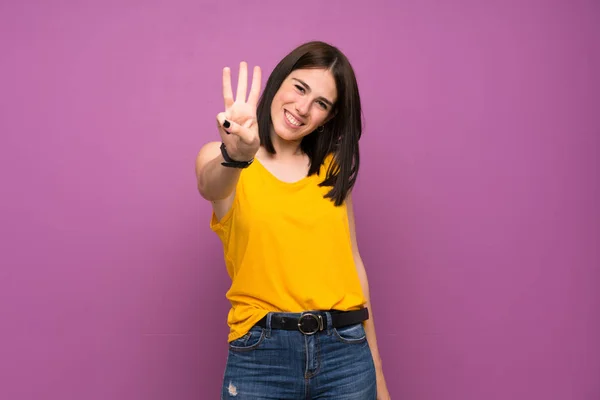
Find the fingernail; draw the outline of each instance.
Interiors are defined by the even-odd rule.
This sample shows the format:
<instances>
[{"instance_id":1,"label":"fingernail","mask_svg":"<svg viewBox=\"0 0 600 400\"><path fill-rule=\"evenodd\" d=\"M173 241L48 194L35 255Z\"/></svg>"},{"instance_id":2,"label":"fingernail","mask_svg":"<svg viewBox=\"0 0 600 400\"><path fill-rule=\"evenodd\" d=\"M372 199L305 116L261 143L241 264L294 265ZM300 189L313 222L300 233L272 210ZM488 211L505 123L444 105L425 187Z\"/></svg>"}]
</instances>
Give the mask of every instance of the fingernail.
<instances>
[{"instance_id":1,"label":"fingernail","mask_svg":"<svg viewBox=\"0 0 600 400\"><path fill-rule=\"evenodd\" d=\"M223 124L223 125L225 128L229 128L230 126L230 122L227 120L225 120Z\"/></svg>"}]
</instances>

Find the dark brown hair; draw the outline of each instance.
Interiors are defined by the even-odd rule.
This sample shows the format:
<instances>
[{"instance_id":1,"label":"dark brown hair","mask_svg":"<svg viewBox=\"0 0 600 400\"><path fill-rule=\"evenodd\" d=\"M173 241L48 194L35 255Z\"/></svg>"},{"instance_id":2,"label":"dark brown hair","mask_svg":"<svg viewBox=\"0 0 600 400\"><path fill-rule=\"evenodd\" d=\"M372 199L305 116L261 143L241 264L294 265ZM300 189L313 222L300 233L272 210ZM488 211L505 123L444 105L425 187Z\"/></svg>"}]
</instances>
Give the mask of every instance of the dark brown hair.
<instances>
[{"instance_id":1,"label":"dark brown hair","mask_svg":"<svg viewBox=\"0 0 600 400\"><path fill-rule=\"evenodd\" d=\"M301 150L310 158L309 176L318 173L326 156L333 154L334 160L327 172L324 181L319 185L333 187L324 197L332 199L336 206L340 206L355 183L359 167L360 156L358 143L362 133L362 112L359 92L354 70L345 55L336 47L320 41L312 41L299 46L282 59L269 76L257 108L257 116L261 144L270 154L276 154L270 135L272 126L271 113L271 105L275 95L284 81L291 72L298 69L323 68L330 70L335 80L338 95L336 104L330 112L334 115L324 126L323 131L316 130L304 137L301 143Z\"/></svg>"}]
</instances>

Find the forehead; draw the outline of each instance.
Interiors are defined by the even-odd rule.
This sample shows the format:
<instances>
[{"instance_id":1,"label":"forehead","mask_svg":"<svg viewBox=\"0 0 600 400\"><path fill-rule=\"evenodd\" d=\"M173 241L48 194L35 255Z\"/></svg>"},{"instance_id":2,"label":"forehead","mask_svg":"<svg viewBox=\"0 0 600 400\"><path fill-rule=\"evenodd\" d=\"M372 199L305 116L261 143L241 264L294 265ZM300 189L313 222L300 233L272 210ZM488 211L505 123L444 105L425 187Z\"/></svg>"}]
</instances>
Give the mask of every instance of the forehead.
<instances>
[{"instance_id":1,"label":"forehead","mask_svg":"<svg viewBox=\"0 0 600 400\"><path fill-rule=\"evenodd\" d=\"M300 69L292 71L288 77L288 79L298 79L306 83L310 88L313 95L317 97L321 96L324 97L332 102L335 102L337 98L337 90L334 78L331 72L327 69Z\"/></svg>"}]
</instances>

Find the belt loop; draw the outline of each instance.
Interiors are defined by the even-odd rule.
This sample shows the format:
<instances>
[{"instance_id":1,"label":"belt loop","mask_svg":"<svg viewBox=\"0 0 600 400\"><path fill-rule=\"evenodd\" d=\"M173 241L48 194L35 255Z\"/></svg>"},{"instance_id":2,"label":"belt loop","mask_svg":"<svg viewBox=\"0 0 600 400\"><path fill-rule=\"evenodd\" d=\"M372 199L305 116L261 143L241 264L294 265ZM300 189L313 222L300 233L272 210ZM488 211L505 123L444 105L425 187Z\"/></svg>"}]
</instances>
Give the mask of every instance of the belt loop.
<instances>
[{"instance_id":1,"label":"belt loop","mask_svg":"<svg viewBox=\"0 0 600 400\"><path fill-rule=\"evenodd\" d=\"M329 311L325 311L324 315L326 319L326 325L327 333L329 336L332 332L333 325L332 322L332 316L330 312Z\"/></svg>"},{"instance_id":2,"label":"belt loop","mask_svg":"<svg viewBox=\"0 0 600 400\"><path fill-rule=\"evenodd\" d=\"M273 313L269 312L266 317L266 329L265 327L266 338L270 338L271 336L271 324L272 314Z\"/></svg>"}]
</instances>

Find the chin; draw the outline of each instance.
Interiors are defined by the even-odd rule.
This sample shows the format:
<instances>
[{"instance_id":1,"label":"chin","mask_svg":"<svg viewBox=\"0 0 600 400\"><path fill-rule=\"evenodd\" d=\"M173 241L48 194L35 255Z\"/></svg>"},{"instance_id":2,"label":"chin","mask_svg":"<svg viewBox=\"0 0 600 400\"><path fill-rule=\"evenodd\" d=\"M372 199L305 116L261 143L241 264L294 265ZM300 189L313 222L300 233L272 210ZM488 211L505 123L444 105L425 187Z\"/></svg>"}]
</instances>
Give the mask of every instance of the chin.
<instances>
[{"instance_id":1,"label":"chin","mask_svg":"<svg viewBox=\"0 0 600 400\"><path fill-rule=\"evenodd\" d=\"M274 131L275 135L281 139L282 140L291 142L300 140L306 135L300 134L293 134L290 132L284 129L279 128L275 128Z\"/></svg>"},{"instance_id":2,"label":"chin","mask_svg":"<svg viewBox=\"0 0 600 400\"><path fill-rule=\"evenodd\" d=\"M277 121L274 125L274 132L279 138L283 140L292 142L293 141L298 141L300 140L311 132L304 129L299 130L295 131L291 131L283 121Z\"/></svg>"}]
</instances>

